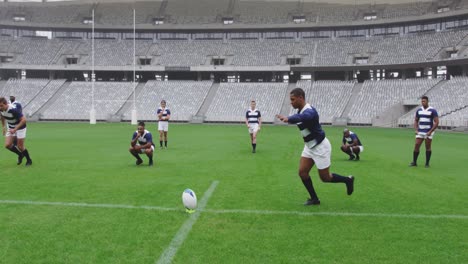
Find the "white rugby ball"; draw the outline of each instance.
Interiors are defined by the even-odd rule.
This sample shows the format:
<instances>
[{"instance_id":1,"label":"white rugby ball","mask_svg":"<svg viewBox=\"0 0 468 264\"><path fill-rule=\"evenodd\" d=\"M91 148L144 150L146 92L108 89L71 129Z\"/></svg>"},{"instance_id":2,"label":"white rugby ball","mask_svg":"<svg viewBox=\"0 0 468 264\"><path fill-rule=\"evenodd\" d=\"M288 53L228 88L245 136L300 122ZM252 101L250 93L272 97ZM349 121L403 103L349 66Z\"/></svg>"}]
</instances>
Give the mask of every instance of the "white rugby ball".
<instances>
[{"instance_id":1,"label":"white rugby ball","mask_svg":"<svg viewBox=\"0 0 468 264\"><path fill-rule=\"evenodd\" d=\"M196 195L194 191L190 189L185 189L182 195L182 201L185 208L191 210L195 210L197 205L197 199Z\"/></svg>"}]
</instances>

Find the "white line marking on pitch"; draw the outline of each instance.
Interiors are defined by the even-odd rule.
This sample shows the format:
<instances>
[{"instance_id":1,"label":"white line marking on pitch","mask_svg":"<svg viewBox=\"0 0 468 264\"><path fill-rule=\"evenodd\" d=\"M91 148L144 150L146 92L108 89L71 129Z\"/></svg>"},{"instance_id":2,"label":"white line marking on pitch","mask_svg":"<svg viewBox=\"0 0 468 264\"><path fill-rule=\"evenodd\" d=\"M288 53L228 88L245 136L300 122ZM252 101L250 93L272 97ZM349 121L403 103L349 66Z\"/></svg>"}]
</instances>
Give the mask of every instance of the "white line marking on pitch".
<instances>
[{"instance_id":1,"label":"white line marking on pitch","mask_svg":"<svg viewBox=\"0 0 468 264\"><path fill-rule=\"evenodd\" d=\"M0 200L0 204L13 204L36 205L50 205L55 206L76 207L80 207L103 208L107 208L130 209L141 209L161 211L180 211L180 208L170 208L154 206L137 206L131 205L109 204L100 204L80 203L76 203L70 202L72 203L62 202L53 202L33 201L29 201L7 200Z\"/></svg>"},{"instance_id":2,"label":"white line marking on pitch","mask_svg":"<svg viewBox=\"0 0 468 264\"><path fill-rule=\"evenodd\" d=\"M190 216L181 227L176 234L169 245L165 250L160 257L160 258L155 262L159 264L166 263L171 263L178 250L181 246L185 240L198 218L199 218L200 214L205 207L209 199L213 193L219 182L218 181L214 181L209 188L205 193L202 198L200 202L196 212L191 215Z\"/></svg>"},{"instance_id":3,"label":"white line marking on pitch","mask_svg":"<svg viewBox=\"0 0 468 264\"><path fill-rule=\"evenodd\" d=\"M459 219L466 220L468 219L468 215L453 215L441 214L437 215L422 214L374 213L363 213L341 212L315 212L293 211L256 210L230 209L223 210L219 209L205 209L201 210L200 208L196 211L215 214L228 214L232 213L239 214L275 215L288 215L311 216L331 216L354 217L372 217L395 218L433 219ZM181 211L181 208L173 208L154 206L136 206L132 205L110 204L71 203L63 202L53 202L31 201L9 200L0 200L0 204L12 204L35 205L44 205L70 207L79 207L121 209L139 209L159 211Z\"/></svg>"}]
</instances>

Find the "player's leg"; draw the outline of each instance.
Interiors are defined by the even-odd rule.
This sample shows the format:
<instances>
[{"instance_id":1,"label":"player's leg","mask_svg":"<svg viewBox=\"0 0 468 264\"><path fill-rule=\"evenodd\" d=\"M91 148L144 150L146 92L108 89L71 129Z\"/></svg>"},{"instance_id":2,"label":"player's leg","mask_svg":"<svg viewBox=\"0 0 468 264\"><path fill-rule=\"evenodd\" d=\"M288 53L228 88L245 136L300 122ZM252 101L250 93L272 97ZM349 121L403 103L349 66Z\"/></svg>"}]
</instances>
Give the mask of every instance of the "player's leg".
<instances>
[{"instance_id":1,"label":"player's leg","mask_svg":"<svg viewBox=\"0 0 468 264\"><path fill-rule=\"evenodd\" d=\"M160 149L164 148L163 147L163 141L164 135L164 131L160 129L159 132L159 137Z\"/></svg>"},{"instance_id":2,"label":"player's leg","mask_svg":"<svg viewBox=\"0 0 468 264\"><path fill-rule=\"evenodd\" d=\"M22 152L14 143L16 140L17 142L16 135L11 135L9 131L6 132L5 141L5 148L14 153L18 155L18 158L17 165L19 165L22 163L23 157L24 157Z\"/></svg>"},{"instance_id":3,"label":"player's leg","mask_svg":"<svg viewBox=\"0 0 468 264\"><path fill-rule=\"evenodd\" d=\"M342 145L341 148L341 150L345 153L349 155L349 160L352 160L356 157L353 154L353 153L350 146L344 145Z\"/></svg>"},{"instance_id":4,"label":"player's leg","mask_svg":"<svg viewBox=\"0 0 468 264\"><path fill-rule=\"evenodd\" d=\"M20 163L20 158L22 162L22 156L23 156L21 151L13 144L14 138L14 136L10 135L8 131L5 137L5 145L4 143L5 148L14 153L18 155L18 166Z\"/></svg>"},{"instance_id":5,"label":"player's leg","mask_svg":"<svg viewBox=\"0 0 468 264\"><path fill-rule=\"evenodd\" d=\"M137 165L139 165L144 161L140 158L139 153L134 147L130 147L129 150L129 151L132 155L133 156L137 159L136 164Z\"/></svg>"},{"instance_id":6,"label":"player's leg","mask_svg":"<svg viewBox=\"0 0 468 264\"><path fill-rule=\"evenodd\" d=\"M354 176L351 175L347 177L334 173L330 173L329 168L329 167L321 169L318 169L318 172L319 176L323 182L332 183L345 183L347 188L347 194L350 195L353 193L354 189Z\"/></svg>"},{"instance_id":7,"label":"player's leg","mask_svg":"<svg viewBox=\"0 0 468 264\"><path fill-rule=\"evenodd\" d=\"M19 156L18 157L18 163L16 164L20 165L23 161L23 157L27 158L26 159L26 166L28 166L32 165L32 161L30 155L29 157L29 152L24 145L25 138L23 137L18 136L16 140L17 147L21 153L23 155ZM18 130L17 134L19 132Z\"/></svg>"},{"instance_id":8,"label":"player's leg","mask_svg":"<svg viewBox=\"0 0 468 264\"><path fill-rule=\"evenodd\" d=\"M145 152L147 156L149 159L149 164L147 165L152 166L153 166L153 157L154 147L152 146L151 148L147 149L145 149Z\"/></svg>"},{"instance_id":9,"label":"player's leg","mask_svg":"<svg viewBox=\"0 0 468 264\"><path fill-rule=\"evenodd\" d=\"M413 154L413 162L410 163L410 166L417 166L417 160L419 155L420 147L424 139L417 136L415 142L415 144Z\"/></svg>"},{"instance_id":10,"label":"player's leg","mask_svg":"<svg viewBox=\"0 0 468 264\"><path fill-rule=\"evenodd\" d=\"M256 151L257 142L256 141L258 131L258 127L257 129L255 129L252 135L252 141L253 153L257 152Z\"/></svg>"},{"instance_id":11,"label":"player's leg","mask_svg":"<svg viewBox=\"0 0 468 264\"><path fill-rule=\"evenodd\" d=\"M426 155L426 161L425 166L426 168L430 166L429 165L432 153L431 144L432 146L432 140L431 138L427 138L425 139Z\"/></svg>"},{"instance_id":12,"label":"player's leg","mask_svg":"<svg viewBox=\"0 0 468 264\"><path fill-rule=\"evenodd\" d=\"M164 135L164 144L166 149L167 149L168 137L167 138L168 131L166 126L166 131L165 129L163 133Z\"/></svg>"},{"instance_id":13,"label":"player's leg","mask_svg":"<svg viewBox=\"0 0 468 264\"><path fill-rule=\"evenodd\" d=\"M360 155L359 155L361 151L361 146L354 146L353 148L352 146L352 151L356 157L356 161L359 161L360 159Z\"/></svg>"},{"instance_id":14,"label":"player's leg","mask_svg":"<svg viewBox=\"0 0 468 264\"><path fill-rule=\"evenodd\" d=\"M310 196L310 200L309 198L304 204L305 205L319 205L320 201L315 191L310 175L310 171L314 165L314 163L313 159L302 156L300 160L299 171L299 176L301 179L303 184L308 192Z\"/></svg>"},{"instance_id":15,"label":"player's leg","mask_svg":"<svg viewBox=\"0 0 468 264\"><path fill-rule=\"evenodd\" d=\"M26 128L19 130L16 132L17 140L17 146L20 151L21 151L23 156L27 158L25 159L27 160L25 165L28 166L32 165L32 161L30 157L29 153L25 146L26 132ZM20 156L18 159L18 164L20 164L21 163Z\"/></svg>"},{"instance_id":16,"label":"player's leg","mask_svg":"<svg viewBox=\"0 0 468 264\"><path fill-rule=\"evenodd\" d=\"M315 163L317 167L319 176L323 182L338 183L345 183L347 188L348 195L351 195L354 189L354 177L352 176L345 177L334 173L330 173L329 169L331 165L331 155L332 151L330 142L326 137L320 144L316 146L311 150L311 154Z\"/></svg>"}]
</instances>

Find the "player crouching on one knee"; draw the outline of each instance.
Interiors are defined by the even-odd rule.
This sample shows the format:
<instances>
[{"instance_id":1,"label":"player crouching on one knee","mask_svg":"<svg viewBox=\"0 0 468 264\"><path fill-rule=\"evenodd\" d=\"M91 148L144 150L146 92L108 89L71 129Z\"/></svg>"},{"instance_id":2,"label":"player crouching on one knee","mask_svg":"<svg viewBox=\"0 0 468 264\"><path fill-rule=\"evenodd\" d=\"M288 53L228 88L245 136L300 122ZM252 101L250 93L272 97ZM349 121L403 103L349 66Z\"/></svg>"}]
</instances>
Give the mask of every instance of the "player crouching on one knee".
<instances>
[{"instance_id":1,"label":"player crouching on one knee","mask_svg":"<svg viewBox=\"0 0 468 264\"><path fill-rule=\"evenodd\" d=\"M149 159L149 166L153 166L153 158L154 146L152 136L149 131L145 129L145 123L139 121L137 131L134 132L131 142L131 146L129 151L136 159L136 165L139 165L143 163L143 161L138 154L146 154Z\"/></svg>"}]
</instances>

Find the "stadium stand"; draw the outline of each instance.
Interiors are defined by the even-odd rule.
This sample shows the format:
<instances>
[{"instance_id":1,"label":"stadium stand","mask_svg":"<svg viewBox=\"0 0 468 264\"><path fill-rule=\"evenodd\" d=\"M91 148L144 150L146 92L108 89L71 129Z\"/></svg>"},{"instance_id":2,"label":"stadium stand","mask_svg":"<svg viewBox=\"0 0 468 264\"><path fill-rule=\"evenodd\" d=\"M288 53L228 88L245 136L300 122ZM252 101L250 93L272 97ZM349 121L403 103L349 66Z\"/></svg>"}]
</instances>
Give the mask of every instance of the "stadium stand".
<instances>
[{"instance_id":1,"label":"stadium stand","mask_svg":"<svg viewBox=\"0 0 468 264\"><path fill-rule=\"evenodd\" d=\"M60 88L65 82L65 79L60 79L56 80L52 80L33 98L28 104L23 106L23 113L27 116L31 116L35 114L41 107L45 105Z\"/></svg>"},{"instance_id":2,"label":"stadium stand","mask_svg":"<svg viewBox=\"0 0 468 264\"><path fill-rule=\"evenodd\" d=\"M349 113L344 113L351 119L350 122L357 124L372 124L372 118L377 116L386 109L398 103L403 103L404 100L416 100L426 93L428 90L440 81L436 79L409 79L407 80L390 80L370 81L366 81L360 91L357 99L350 109Z\"/></svg>"},{"instance_id":3,"label":"stadium stand","mask_svg":"<svg viewBox=\"0 0 468 264\"><path fill-rule=\"evenodd\" d=\"M286 95L287 83L221 83L219 88L206 114L206 121L219 122L241 122L245 121L245 113L249 106L251 100L256 100L258 108L261 112L263 122L274 122L275 114L279 113L283 100Z\"/></svg>"},{"instance_id":4,"label":"stadium stand","mask_svg":"<svg viewBox=\"0 0 468 264\"><path fill-rule=\"evenodd\" d=\"M271 2L271 4L265 5L265 2L259 1L239 1L235 8L233 13L237 24L237 22L245 24L285 24L293 22L288 16L296 7L296 3L292 2Z\"/></svg>"},{"instance_id":5,"label":"stadium stand","mask_svg":"<svg viewBox=\"0 0 468 264\"><path fill-rule=\"evenodd\" d=\"M27 79L23 80L19 79L9 79L4 86L0 94L0 96L3 96L7 98L11 95L15 96L19 102L21 102L24 110L28 104L36 95L42 91L45 86L49 83L49 79Z\"/></svg>"},{"instance_id":6,"label":"stadium stand","mask_svg":"<svg viewBox=\"0 0 468 264\"><path fill-rule=\"evenodd\" d=\"M167 103L167 108L172 109L171 120L176 121L188 121L197 113L209 91L212 84L212 81L202 81L198 82L188 81L169 81L165 82L157 81L148 81L141 91L136 97L136 106L139 120L157 120L156 110L159 106L159 102L164 99ZM129 108L124 114L123 119L126 120L131 120L131 111Z\"/></svg>"},{"instance_id":7,"label":"stadium stand","mask_svg":"<svg viewBox=\"0 0 468 264\"><path fill-rule=\"evenodd\" d=\"M318 81L314 82L306 81L297 81L297 87L301 87L305 91L307 98L306 97L307 102L317 110L320 116L320 123L332 124L334 117L340 117L344 110L348 101L351 96L352 90L356 82L350 81ZM290 114L294 114L297 113L297 109L291 107Z\"/></svg>"},{"instance_id":8,"label":"stadium stand","mask_svg":"<svg viewBox=\"0 0 468 264\"><path fill-rule=\"evenodd\" d=\"M210 65L212 56L221 56L227 58L225 66L260 66L287 65L286 58L292 56L301 58L300 65L323 66L354 65L354 54L366 54L370 57L368 64L373 65L398 64L444 60L451 59L440 55L442 48L451 48L467 45L466 41L468 33L465 29L456 31L432 32L390 37L317 39L303 39L299 41L292 39L232 39L227 41L221 40L160 40L154 44L152 40L136 40L136 56L147 56L154 58L153 65L172 66L189 66ZM8 53L13 56L13 60L5 63L41 65L65 64L64 55L76 55L79 59L78 65L91 65L90 57L91 51L91 41L80 39L51 39L23 37L16 39L8 37L0 37L0 52ZM125 66L133 64L133 40L95 39L95 65L102 66Z\"/></svg>"},{"instance_id":9,"label":"stadium stand","mask_svg":"<svg viewBox=\"0 0 468 264\"><path fill-rule=\"evenodd\" d=\"M73 82L67 87L65 89L54 102L49 105L41 115L41 119L52 120L88 120L90 116L90 111L92 107L92 84L89 82ZM96 82L94 91L96 115L96 120L107 120L119 110L133 91L132 84L127 82Z\"/></svg>"},{"instance_id":10,"label":"stadium stand","mask_svg":"<svg viewBox=\"0 0 468 264\"><path fill-rule=\"evenodd\" d=\"M467 0L456 0L440 1L439 5L430 1L418 1L400 4L336 4L319 2L287 1L259 1L199 0L195 1L185 0L170 0L168 1L137 1L130 3L121 2L117 5L110 3L103 3L93 4L89 2L77 3L56 2L44 3L32 3L0 2L0 22L12 22L12 15L17 14L25 15L26 23L80 24L83 18L91 16L91 9L95 8L97 25L116 26L127 26L133 24L133 7L137 14L136 20L137 24L151 24L155 16L164 18L164 23L175 24L220 24L222 16L233 17L237 24L291 24L293 15L304 15L308 24L340 24L359 21L364 21L363 14L370 13L375 14L377 20L396 20L408 17L415 17L423 15L437 13L437 6L449 6L448 13L462 9L468 8Z\"/></svg>"},{"instance_id":11,"label":"stadium stand","mask_svg":"<svg viewBox=\"0 0 468 264\"><path fill-rule=\"evenodd\" d=\"M165 15L169 18L169 22L175 24L207 24L220 23L222 15L226 13L229 5L229 0L218 0L214 1L208 0L199 0L195 1L187 0L172 0L168 2Z\"/></svg>"}]
</instances>

